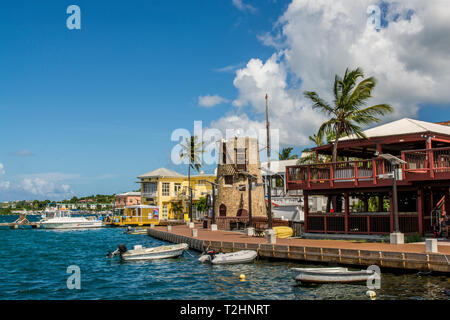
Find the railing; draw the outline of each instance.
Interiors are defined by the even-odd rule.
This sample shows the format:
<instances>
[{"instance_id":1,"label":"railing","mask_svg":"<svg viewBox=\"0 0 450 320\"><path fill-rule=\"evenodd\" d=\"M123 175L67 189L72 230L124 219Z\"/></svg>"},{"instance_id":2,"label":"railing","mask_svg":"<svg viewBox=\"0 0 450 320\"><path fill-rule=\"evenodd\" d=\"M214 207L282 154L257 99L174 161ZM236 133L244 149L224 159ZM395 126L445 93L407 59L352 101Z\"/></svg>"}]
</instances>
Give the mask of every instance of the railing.
<instances>
[{"instance_id":1,"label":"railing","mask_svg":"<svg viewBox=\"0 0 450 320\"><path fill-rule=\"evenodd\" d=\"M313 184L323 184L327 183L333 187L335 183L344 182L351 182L357 185L361 182L366 181L371 181L375 182L380 175L391 171L391 164L383 159L373 159L371 160L362 160L343 162L321 164L317 164L302 166L291 166L286 168L286 173L288 185L291 183L307 185L308 188Z\"/></svg>"},{"instance_id":2,"label":"railing","mask_svg":"<svg viewBox=\"0 0 450 320\"><path fill-rule=\"evenodd\" d=\"M375 185L379 182L381 175L391 173L393 169L390 162L381 158L373 158L375 159L358 160L354 161L307 165L293 166L286 167L286 174L287 188L296 189L307 189L316 186L334 187L338 183L348 182L352 183L356 186L363 182L370 182ZM402 151L400 157L407 163L402 166L401 177L404 180L409 178L418 179L424 179L435 178L436 174L450 173L450 147L442 148Z\"/></svg>"},{"instance_id":3,"label":"railing","mask_svg":"<svg viewBox=\"0 0 450 320\"><path fill-rule=\"evenodd\" d=\"M450 146L445 148L426 149L420 150L416 150L406 151L402 152L402 156L407 163L403 166L406 173L416 174L419 173L425 173L431 175L433 178L436 173L450 172Z\"/></svg>"},{"instance_id":4,"label":"railing","mask_svg":"<svg viewBox=\"0 0 450 320\"><path fill-rule=\"evenodd\" d=\"M153 198L157 197L157 192L143 192L142 195L143 198Z\"/></svg>"},{"instance_id":5,"label":"railing","mask_svg":"<svg viewBox=\"0 0 450 320\"><path fill-rule=\"evenodd\" d=\"M389 234L391 231L391 218L389 213L376 213L372 214L350 214L348 217L348 225L346 231L345 224L345 215L341 214L317 215L309 215L307 218L307 228L306 232L317 233L336 233L359 234ZM417 215L399 215L399 227L401 232L408 233L416 233L419 229Z\"/></svg>"}]
</instances>

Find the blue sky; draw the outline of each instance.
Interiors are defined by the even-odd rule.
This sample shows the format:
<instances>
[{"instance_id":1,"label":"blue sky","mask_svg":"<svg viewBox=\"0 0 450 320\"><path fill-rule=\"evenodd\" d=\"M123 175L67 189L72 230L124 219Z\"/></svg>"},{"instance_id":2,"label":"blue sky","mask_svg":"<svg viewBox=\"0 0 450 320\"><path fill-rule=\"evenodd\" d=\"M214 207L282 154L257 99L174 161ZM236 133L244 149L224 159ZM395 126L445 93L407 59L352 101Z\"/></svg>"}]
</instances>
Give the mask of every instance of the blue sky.
<instances>
[{"instance_id":1,"label":"blue sky","mask_svg":"<svg viewBox=\"0 0 450 320\"><path fill-rule=\"evenodd\" d=\"M269 44L268 39L277 40L277 20L287 11L290 0L233 1L229 0L162 1L137 0L125 1L61 1L28 1L19 0L0 3L0 165L0 181L8 181L10 189L0 189L0 201L52 197L57 198L72 194L79 196L101 193L116 193L138 188L136 176L162 166L184 173L186 167L173 165L169 155L175 143L169 140L173 130L179 128L192 130L194 120L202 120L205 127L235 110L235 100L244 100L244 87L233 83L238 78L235 72L237 68L244 68L251 59L259 59L265 67L272 56L284 48ZM423 102L414 117L427 121L450 120L449 101L443 99L436 102ZM66 7L76 3L81 9L81 30L69 30L66 26ZM217 95L227 101L211 107L199 107L199 96ZM288 69L286 79L293 78L297 84L303 81L293 67ZM297 153L308 144L302 139L296 146ZM247 114L261 118L257 110L248 109ZM274 62L275 67L282 67L284 63ZM338 70L345 69L346 65L340 65ZM249 106L253 103L248 97Z\"/></svg>"},{"instance_id":2,"label":"blue sky","mask_svg":"<svg viewBox=\"0 0 450 320\"><path fill-rule=\"evenodd\" d=\"M174 144L170 140L171 132L177 128L192 128L194 120L202 120L207 123L223 114L228 106L207 109L198 107L197 97L212 92L232 98L235 94L232 72L220 72L216 70L229 66L243 65L253 56L268 57L272 51L260 43L256 37L260 32L268 31L286 5L286 1L258 1L257 13L244 12L233 6L231 1L126 1L21 1L1 2L0 9L0 159L6 171L5 177L14 182L28 175L38 176L42 173L61 173L61 179L66 181L77 195L119 192L134 188L137 175L164 166L181 172L185 169L170 162L170 152ZM67 30L66 25L66 7L75 3L81 8L81 30Z\"/></svg>"}]
</instances>

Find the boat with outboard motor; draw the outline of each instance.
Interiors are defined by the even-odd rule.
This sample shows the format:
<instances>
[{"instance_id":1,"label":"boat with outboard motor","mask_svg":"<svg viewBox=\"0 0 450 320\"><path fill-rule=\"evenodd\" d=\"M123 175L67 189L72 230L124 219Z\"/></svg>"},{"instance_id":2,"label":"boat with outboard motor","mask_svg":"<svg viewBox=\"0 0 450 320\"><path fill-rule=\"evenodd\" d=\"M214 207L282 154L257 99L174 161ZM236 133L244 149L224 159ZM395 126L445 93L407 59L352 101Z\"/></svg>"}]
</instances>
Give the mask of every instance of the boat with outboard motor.
<instances>
[{"instance_id":1,"label":"boat with outboard motor","mask_svg":"<svg viewBox=\"0 0 450 320\"><path fill-rule=\"evenodd\" d=\"M340 267L334 267L330 268L290 268L294 273L294 279L299 282L310 283L344 283L363 282L367 280L374 275L375 271L373 270L365 270L351 271L346 268Z\"/></svg>"},{"instance_id":2,"label":"boat with outboard motor","mask_svg":"<svg viewBox=\"0 0 450 320\"><path fill-rule=\"evenodd\" d=\"M169 258L173 258L181 256L185 251L189 249L188 244L184 243L179 243L181 244L157 246L159 247L146 248L141 245L135 245L132 250L128 250L124 244L119 245L117 249L113 253L109 252L107 255L107 258L112 258L118 254L122 260L126 261L149 260L164 259Z\"/></svg>"},{"instance_id":3,"label":"boat with outboard motor","mask_svg":"<svg viewBox=\"0 0 450 320\"><path fill-rule=\"evenodd\" d=\"M229 253L217 253L213 250L206 250L200 257L197 261L204 262L209 262L216 265L221 264L232 264L249 263L255 260L257 256L257 252L253 250L245 250Z\"/></svg>"},{"instance_id":4,"label":"boat with outboard motor","mask_svg":"<svg viewBox=\"0 0 450 320\"><path fill-rule=\"evenodd\" d=\"M39 224L44 228L49 229L76 229L95 228L99 228L104 226L103 221L94 218L90 219L81 216L79 217L72 217L71 211L63 208L61 209L47 207L41 215L42 219Z\"/></svg>"}]
</instances>

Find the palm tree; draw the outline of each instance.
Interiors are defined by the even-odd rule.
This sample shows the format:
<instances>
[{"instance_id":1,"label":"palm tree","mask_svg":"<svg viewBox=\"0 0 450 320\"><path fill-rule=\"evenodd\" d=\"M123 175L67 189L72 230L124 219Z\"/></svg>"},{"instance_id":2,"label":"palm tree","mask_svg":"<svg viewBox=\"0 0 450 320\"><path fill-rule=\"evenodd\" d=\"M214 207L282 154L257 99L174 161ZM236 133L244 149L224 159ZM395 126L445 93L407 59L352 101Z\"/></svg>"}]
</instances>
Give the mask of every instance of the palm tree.
<instances>
[{"instance_id":1,"label":"palm tree","mask_svg":"<svg viewBox=\"0 0 450 320\"><path fill-rule=\"evenodd\" d=\"M288 148L283 148L279 154L279 160L289 160L298 159L298 155L294 154L295 155L291 155L291 153L293 149L292 147L286 147Z\"/></svg>"},{"instance_id":2,"label":"palm tree","mask_svg":"<svg viewBox=\"0 0 450 320\"><path fill-rule=\"evenodd\" d=\"M319 129L319 134L323 136L334 134L332 161L333 163L337 161L338 142L341 137L353 134L360 138L366 138L360 125L368 125L381 120L376 116L382 116L393 111L389 104L379 104L368 107L364 107L368 99L372 97L372 91L376 85L376 81L374 77L367 78L357 83L359 78L364 78L363 70L359 68L350 71L347 67L343 78L337 75L335 77L333 92L334 97L333 106L321 99L317 93L312 91L307 91L303 94L312 101L314 109L318 109L326 114L330 119L323 123Z\"/></svg>"},{"instance_id":3,"label":"palm tree","mask_svg":"<svg viewBox=\"0 0 450 320\"><path fill-rule=\"evenodd\" d=\"M197 136L191 136L188 138L186 138L185 143L180 143L182 148L180 152L180 158L183 160L187 159L189 164L188 167L188 181L189 203L189 219L192 220L192 194L191 185L190 180L191 182L190 176L191 168L196 170L198 172L202 165L201 157L204 152L204 142L198 140Z\"/></svg>"},{"instance_id":4,"label":"palm tree","mask_svg":"<svg viewBox=\"0 0 450 320\"><path fill-rule=\"evenodd\" d=\"M183 207L181 202L174 202L173 204L172 202L171 209L175 219L179 219L183 218L178 214L181 213L183 211Z\"/></svg>"}]
</instances>

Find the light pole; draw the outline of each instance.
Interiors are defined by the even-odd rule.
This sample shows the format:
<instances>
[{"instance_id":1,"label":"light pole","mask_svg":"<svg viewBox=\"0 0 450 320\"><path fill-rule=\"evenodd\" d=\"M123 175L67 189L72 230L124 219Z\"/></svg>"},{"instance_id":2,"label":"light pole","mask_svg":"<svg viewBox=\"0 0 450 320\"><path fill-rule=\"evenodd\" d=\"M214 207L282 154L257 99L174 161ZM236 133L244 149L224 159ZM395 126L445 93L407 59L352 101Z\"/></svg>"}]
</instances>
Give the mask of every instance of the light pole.
<instances>
[{"instance_id":1,"label":"light pole","mask_svg":"<svg viewBox=\"0 0 450 320\"><path fill-rule=\"evenodd\" d=\"M200 182L205 183L205 182L211 184L212 188L212 199L213 201L212 206L212 210L211 225L215 225L215 206L216 192L216 188L218 185L217 183L206 180L200 180Z\"/></svg>"},{"instance_id":2,"label":"light pole","mask_svg":"<svg viewBox=\"0 0 450 320\"><path fill-rule=\"evenodd\" d=\"M404 235L400 232L399 228L398 207L397 184L397 180L399 179L397 170L398 166L407 163L401 159L390 154L379 154L378 156L390 162L393 170L393 172L384 176L388 177L392 177L392 194L394 226L394 231L390 237L390 242L393 244L404 244Z\"/></svg>"},{"instance_id":3,"label":"light pole","mask_svg":"<svg viewBox=\"0 0 450 320\"><path fill-rule=\"evenodd\" d=\"M242 172L243 175L247 176L248 184L248 220L247 235L252 236L253 236L253 230L254 230L252 226L252 200L251 196L252 186L252 180L253 178L256 182L257 181L257 177L247 172Z\"/></svg>"}]
</instances>

